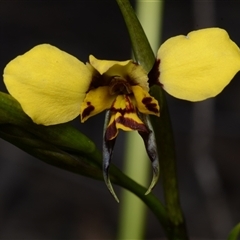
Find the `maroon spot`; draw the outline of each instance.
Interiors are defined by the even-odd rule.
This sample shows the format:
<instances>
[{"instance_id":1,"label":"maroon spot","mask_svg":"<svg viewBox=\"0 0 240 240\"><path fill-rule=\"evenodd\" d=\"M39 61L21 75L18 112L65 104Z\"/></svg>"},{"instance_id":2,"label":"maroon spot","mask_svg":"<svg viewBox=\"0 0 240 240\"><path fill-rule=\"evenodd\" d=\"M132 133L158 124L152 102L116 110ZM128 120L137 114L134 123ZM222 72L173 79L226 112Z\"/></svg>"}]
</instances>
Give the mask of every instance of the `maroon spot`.
<instances>
[{"instance_id":1,"label":"maroon spot","mask_svg":"<svg viewBox=\"0 0 240 240\"><path fill-rule=\"evenodd\" d=\"M118 129L116 127L116 123L114 120L107 128L105 134L105 140L107 141L111 140L116 137L116 136L118 133Z\"/></svg>"},{"instance_id":2,"label":"maroon spot","mask_svg":"<svg viewBox=\"0 0 240 240\"><path fill-rule=\"evenodd\" d=\"M148 75L149 81L148 79L149 87L150 87L154 85L158 85L163 86L160 82L159 77L160 79L160 73L159 69L160 63L161 62L160 59L157 59L154 64L152 69L151 70Z\"/></svg>"},{"instance_id":3,"label":"maroon spot","mask_svg":"<svg viewBox=\"0 0 240 240\"><path fill-rule=\"evenodd\" d=\"M111 107L111 111L115 113L120 113L121 115L125 115L127 113L134 113L135 112L134 108L130 108L126 109L128 108L123 109L119 108L121 109L116 109L118 108Z\"/></svg>"},{"instance_id":4,"label":"maroon spot","mask_svg":"<svg viewBox=\"0 0 240 240\"><path fill-rule=\"evenodd\" d=\"M90 105L92 103L88 102L87 103L88 107L84 109L84 111L82 113L82 119L83 119L88 116L89 116L91 112L95 109L94 106Z\"/></svg>"},{"instance_id":5,"label":"maroon spot","mask_svg":"<svg viewBox=\"0 0 240 240\"><path fill-rule=\"evenodd\" d=\"M116 122L120 123L125 126L131 128L129 129L136 130L142 132L147 132L145 133L149 132L148 128L142 123L139 123L130 118L124 117L125 116L120 116L120 117L116 119Z\"/></svg>"},{"instance_id":6,"label":"maroon spot","mask_svg":"<svg viewBox=\"0 0 240 240\"><path fill-rule=\"evenodd\" d=\"M143 104L147 104L151 103L152 99L151 97L145 97L142 101Z\"/></svg>"},{"instance_id":7,"label":"maroon spot","mask_svg":"<svg viewBox=\"0 0 240 240\"><path fill-rule=\"evenodd\" d=\"M125 101L129 104L126 104L126 108L123 109L119 108L114 108L112 105L111 110L113 113L117 113L117 112L121 114L121 115L125 115L127 113L134 113L135 111L135 109L130 99L126 96L125 97Z\"/></svg>"},{"instance_id":8,"label":"maroon spot","mask_svg":"<svg viewBox=\"0 0 240 240\"><path fill-rule=\"evenodd\" d=\"M143 98L142 102L148 110L155 113L159 113L157 106L157 105L156 103L152 103L152 98L150 97L147 97Z\"/></svg>"}]
</instances>

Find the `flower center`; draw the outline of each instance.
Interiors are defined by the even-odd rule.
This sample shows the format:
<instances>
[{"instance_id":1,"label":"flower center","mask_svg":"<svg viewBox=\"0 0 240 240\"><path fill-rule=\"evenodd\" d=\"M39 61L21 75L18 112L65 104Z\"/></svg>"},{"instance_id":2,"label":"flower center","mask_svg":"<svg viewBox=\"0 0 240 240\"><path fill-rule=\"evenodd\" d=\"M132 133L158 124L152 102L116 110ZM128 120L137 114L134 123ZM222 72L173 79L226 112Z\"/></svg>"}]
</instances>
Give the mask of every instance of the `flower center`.
<instances>
[{"instance_id":1,"label":"flower center","mask_svg":"<svg viewBox=\"0 0 240 240\"><path fill-rule=\"evenodd\" d=\"M111 80L109 86L109 91L110 95L124 95L132 93L132 89L130 84L122 77L118 76L113 76Z\"/></svg>"}]
</instances>

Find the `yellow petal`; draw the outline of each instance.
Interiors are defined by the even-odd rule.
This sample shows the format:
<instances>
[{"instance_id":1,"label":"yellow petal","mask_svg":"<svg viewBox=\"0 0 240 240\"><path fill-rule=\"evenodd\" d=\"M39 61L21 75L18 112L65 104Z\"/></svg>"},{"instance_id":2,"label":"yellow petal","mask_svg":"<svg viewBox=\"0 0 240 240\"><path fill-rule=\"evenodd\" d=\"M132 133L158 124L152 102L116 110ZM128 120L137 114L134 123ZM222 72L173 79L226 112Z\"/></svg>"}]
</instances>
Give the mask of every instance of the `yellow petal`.
<instances>
[{"instance_id":1,"label":"yellow petal","mask_svg":"<svg viewBox=\"0 0 240 240\"><path fill-rule=\"evenodd\" d=\"M111 78L115 76L119 76L124 78L126 80L132 85L139 85L147 91L149 91L148 82L148 78L147 73L142 66L139 65L135 63L131 60L123 61L118 61L100 60L95 58L94 56L90 55L89 59L90 63L100 74L105 76L105 78Z\"/></svg>"},{"instance_id":2,"label":"yellow petal","mask_svg":"<svg viewBox=\"0 0 240 240\"><path fill-rule=\"evenodd\" d=\"M116 99L111 107L111 115L110 120L106 129L106 131L105 136L106 140L111 140L115 138L118 134L120 128L121 129L125 131L134 131L149 132L148 128L147 128L143 122L138 116L136 112L136 110L132 102L131 98L126 95L118 95Z\"/></svg>"},{"instance_id":3,"label":"yellow petal","mask_svg":"<svg viewBox=\"0 0 240 240\"><path fill-rule=\"evenodd\" d=\"M36 123L45 125L49 125L61 123L69 121L75 118L80 112L80 106L85 96L85 92L88 90L92 76L91 71L81 62L76 58L69 54L55 47L48 44L43 44L35 47L23 55L17 57L6 66L4 72L4 82L10 94L19 101L23 109L32 119Z\"/></svg>"},{"instance_id":4,"label":"yellow petal","mask_svg":"<svg viewBox=\"0 0 240 240\"><path fill-rule=\"evenodd\" d=\"M139 112L146 114L150 114L158 116L160 116L159 106L158 101L154 98L147 92L143 90L140 86L132 86L132 90L136 101L137 109L138 107Z\"/></svg>"},{"instance_id":5,"label":"yellow petal","mask_svg":"<svg viewBox=\"0 0 240 240\"><path fill-rule=\"evenodd\" d=\"M132 85L137 85L141 86L144 90L148 92L149 91L148 76L147 72L145 70L142 66L132 62L129 65L128 63L127 74L128 78L131 79L132 83Z\"/></svg>"},{"instance_id":6,"label":"yellow petal","mask_svg":"<svg viewBox=\"0 0 240 240\"><path fill-rule=\"evenodd\" d=\"M95 89L90 90L87 94L84 100L81 105L81 121L83 122L87 120L88 118L101 112L105 110L110 108L112 104L116 97L109 94L109 87L107 86L103 86L105 87L99 87Z\"/></svg>"},{"instance_id":7,"label":"yellow petal","mask_svg":"<svg viewBox=\"0 0 240 240\"><path fill-rule=\"evenodd\" d=\"M111 67L117 64L121 66L124 66L128 64L131 60L123 61L104 60L100 60L96 58L92 55L89 56L89 61L90 63L101 75L108 71Z\"/></svg>"},{"instance_id":8,"label":"yellow petal","mask_svg":"<svg viewBox=\"0 0 240 240\"><path fill-rule=\"evenodd\" d=\"M160 81L166 91L175 97L182 99L193 101L198 101L213 97L220 93L223 89L240 69L240 52L238 46L232 41L230 39L226 31L218 28L210 28L191 32L186 36L178 36L171 38L164 43L163 43L158 52L157 57L160 61Z\"/></svg>"}]
</instances>

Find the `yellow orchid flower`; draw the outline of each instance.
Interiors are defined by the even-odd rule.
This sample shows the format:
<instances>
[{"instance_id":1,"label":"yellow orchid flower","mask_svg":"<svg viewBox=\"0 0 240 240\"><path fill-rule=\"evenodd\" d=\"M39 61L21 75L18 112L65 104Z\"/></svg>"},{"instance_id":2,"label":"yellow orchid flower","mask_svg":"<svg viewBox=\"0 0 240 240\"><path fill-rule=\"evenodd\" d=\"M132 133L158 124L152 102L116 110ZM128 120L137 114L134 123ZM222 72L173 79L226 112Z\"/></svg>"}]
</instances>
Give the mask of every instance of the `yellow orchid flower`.
<instances>
[{"instance_id":1,"label":"yellow orchid flower","mask_svg":"<svg viewBox=\"0 0 240 240\"><path fill-rule=\"evenodd\" d=\"M104 179L111 193L117 198L112 188L108 175L108 170L116 137L120 129L127 131L137 130L143 139L145 146L153 167L153 179L147 192L150 192L156 183L159 175L159 166L155 139L148 116L149 114L160 116L159 104L155 98L149 94L149 87L153 84L159 84L170 94L175 97L191 101L198 101L213 97L220 93L240 69L240 51L238 47L229 37L225 30L217 28L210 28L191 32L186 36L177 36L169 39L163 43L158 51L156 64L149 74L138 64L131 60L123 61L116 61L98 60L90 54L89 63L85 64L67 53L55 47L48 44L39 45L8 63L4 70L4 82L10 94L18 100L26 114L37 124L50 125L62 123L72 120L80 114L82 123L91 117L107 109L104 131L103 152L103 171Z\"/></svg>"},{"instance_id":2,"label":"yellow orchid flower","mask_svg":"<svg viewBox=\"0 0 240 240\"><path fill-rule=\"evenodd\" d=\"M160 115L158 101L148 94L149 88L147 72L139 65L131 60L123 61L116 61L98 60L90 54L89 61L86 65L67 53L55 47L48 44L42 44L33 48L22 56L18 56L7 65L4 70L4 82L9 92L21 105L25 113L37 124L50 125L63 123L71 120L80 114L82 123L90 117L95 115L105 110L109 110L109 114L107 114L103 147L103 172L104 179L110 191L118 202L118 200L113 190L108 174L108 170L115 139L118 134L119 129L126 131L130 131L137 130L144 139L147 152L152 162L153 170L153 179L148 192L150 191L157 181L159 174L159 167L156 146L154 140L154 135L151 129L150 123L145 115L152 114L158 116Z\"/></svg>"}]
</instances>

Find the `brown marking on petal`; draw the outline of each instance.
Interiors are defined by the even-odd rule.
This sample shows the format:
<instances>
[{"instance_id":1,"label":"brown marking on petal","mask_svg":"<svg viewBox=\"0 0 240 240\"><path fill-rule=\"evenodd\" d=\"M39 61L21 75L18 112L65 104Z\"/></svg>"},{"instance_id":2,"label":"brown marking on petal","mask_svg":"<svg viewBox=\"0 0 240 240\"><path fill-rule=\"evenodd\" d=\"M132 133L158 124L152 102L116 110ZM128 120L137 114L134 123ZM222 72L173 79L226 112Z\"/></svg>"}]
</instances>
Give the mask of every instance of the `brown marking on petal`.
<instances>
[{"instance_id":1,"label":"brown marking on petal","mask_svg":"<svg viewBox=\"0 0 240 240\"><path fill-rule=\"evenodd\" d=\"M136 131L144 132L148 133L149 131L147 127L142 123L139 123L130 118L122 116L121 116L116 119L117 124L118 123L120 123L125 126L133 130L138 130Z\"/></svg>"},{"instance_id":2,"label":"brown marking on petal","mask_svg":"<svg viewBox=\"0 0 240 240\"><path fill-rule=\"evenodd\" d=\"M160 83L160 71L159 69L161 60L159 59L157 59L154 64L152 69L151 70L148 74L149 81L148 79L149 87L150 87L154 85L158 85L163 86L163 85L164 84Z\"/></svg>"},{"instance_id":3,"label":"brown marking on petal","mask_svg":"<svg viewBox=\"0 0 240 240\"><path fill-rule=\"evenodd\" d=\"M108 141L113 139L117 136L118 132L118 129L116 127L116 121L114 120L106 129L105 136L105 140Z\"/></svg>"},{"instance_id":4,"label":"brown marking on petal","mask_svg":"<svg viewBox=\"0 0 240 240\"><path fill-rule=\"evenodd\" d=\"M157 114L159 113L159 111L157 107L157 104L156 103L152 103L152 98L150 97L146 97L144 98L143 98L142 102L148 110Z\"/></svg>"},{"instance_id":5,"label":"brown marking on petal","mask_svg":"<svg viewBox=\"0 0 240 240\"><path fill-rule=\"evenodd\" d=\"M130 108L126 109L128 108L122 109L121 108L119 109L112 107L111 106L110 110L115 113L121 113L119 114L124 115L128 113L132 113L135 112L134 108Z\"/></svg>"},{"instance_id":6,"label":"brown marking on petal","mask_svg":"<svg viewBox=\"0 0 240 240\"><path fill-rule=\"evenodd\" d=\"M119 127L117 127L117 124L122 124L120 125L124 126L129 129L136 130L140 132L150 133L149 132L149 130L147 126L142 122L135 121L134 118L128 116L128 114L132 114L132 113L136 114L137 117L140 117L137 113L135 108L131 101L130 97L126 95L125 96L126 106L124 109L120 108L115 108L114 106L114 102L110 109L111 113L111 116L116 116L117 113L120 113L120 116L115 119L111 124L107 126L105 134L105 140L108 141L113 139L117 137ZM150 97L150 101L147 99L146 101L150 104L154 105L151 103L152 99Z\"/></svg>"},{"instance_id":7,"label":"brown marking on petal","mask_svg":"<svg viewBox=\"0 0 240 240\"><path fill-rule=\"evenodd\" d=\"M91 102L87 102L88 107L86 107L83 111L81 115L81 118L84 119L88 116L90 115L90 114L95 108L92 104L91 106Z\"/></svg>"},{"instance_id":8,"label":"brown marking on petal","mask_svg":"<svg viewBox=\"0 0 240 240\"><path fill-rule=\"evenodd\" d=\"M125 95L126 106L127 107L123 109L121 108L117 108L113 107L115 102L115 100L113 103L111 109L110 107L111 112L116 113L118 112L119 113L124 116L127 113L133 113L135 112L135 108L131 101L129 96L131 95L129 94L130 95Z\"/></svg>"}]
</instances>

